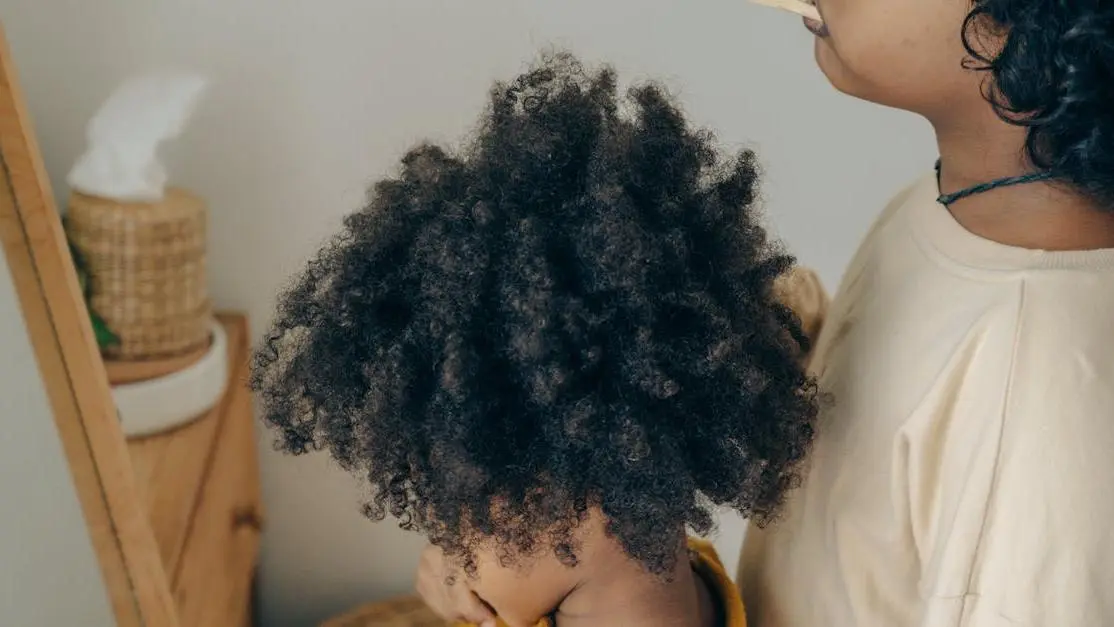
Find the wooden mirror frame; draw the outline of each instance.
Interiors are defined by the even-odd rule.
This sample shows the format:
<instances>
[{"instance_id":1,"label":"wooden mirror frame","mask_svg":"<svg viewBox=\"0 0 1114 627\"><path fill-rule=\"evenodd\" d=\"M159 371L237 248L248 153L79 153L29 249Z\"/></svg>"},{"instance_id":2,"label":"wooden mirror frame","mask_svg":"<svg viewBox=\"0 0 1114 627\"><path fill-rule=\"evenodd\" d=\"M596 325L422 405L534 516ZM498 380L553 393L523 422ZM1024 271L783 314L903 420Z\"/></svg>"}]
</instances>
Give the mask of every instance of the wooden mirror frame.
<instances>
[{"instance_id":1,"label":"wooden mirror frame","mask_svg":"<svg viewBox=\"0 0 1114 627\"><path fill-rule=\"evenodd\" d=\"M8 44L0 31L0 238L63 447L117 624L123 627L176 627L178 623L173 599L154 536L138 492L124 436L119 423L104 366L98 350L69 249L17 78Z\"/></svg>"}]
</instances>

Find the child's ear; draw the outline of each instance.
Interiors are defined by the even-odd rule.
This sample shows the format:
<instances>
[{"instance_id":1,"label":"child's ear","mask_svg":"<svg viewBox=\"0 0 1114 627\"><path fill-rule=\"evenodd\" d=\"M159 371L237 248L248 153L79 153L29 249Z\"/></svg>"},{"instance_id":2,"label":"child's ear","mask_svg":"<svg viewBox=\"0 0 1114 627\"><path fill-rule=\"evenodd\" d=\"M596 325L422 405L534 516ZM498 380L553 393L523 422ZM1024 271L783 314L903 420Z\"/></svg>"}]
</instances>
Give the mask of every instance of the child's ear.
<instances>
[{"instance_id":1,"label":"child's ear","mask_svg":"<svg viewBox=\"0 0 1114 627\"><path fill-rule=\"evenodd\" d=\"M564 566L551 551L521 559L520 563L504 566L493 548L476 551L477 574L469 584L474 593L495 610L500 619L509 627L534 627L544 618L553 614L561 603L577 585L578 569Z\"/></svg>"}]
</instances>

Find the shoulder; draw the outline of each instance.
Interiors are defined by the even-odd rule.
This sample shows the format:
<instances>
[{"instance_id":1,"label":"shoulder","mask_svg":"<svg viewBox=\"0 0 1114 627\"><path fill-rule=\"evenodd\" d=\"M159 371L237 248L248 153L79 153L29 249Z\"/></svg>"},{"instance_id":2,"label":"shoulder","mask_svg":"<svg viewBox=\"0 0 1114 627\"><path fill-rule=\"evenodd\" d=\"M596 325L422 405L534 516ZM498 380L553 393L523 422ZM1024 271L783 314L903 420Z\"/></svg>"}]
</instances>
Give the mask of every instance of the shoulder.
<instances>
[{"instance_id":1,"label":"shoulder","mask_svg":"<svg viewBox=\"0 0 1114 627\"><path fill-rule=\"evenodd\" d=\"M1035 411L1053 411L1062 417L1074 412L1101 408L1111 418L1100 423L1114 429L1114 346L1114 272L1101 272L1038 272L1023 280L1019 305L1007 412L1025 414Z\"/></svg>"},{"instance_id":2,"label":"shoulder","mask_svg":"<svg viewBox=\"0 0 1114 627\"><path fill-rule=\"evenodd\" d=\"M927 320L943 319L938 325L927 324L918 345L945 345L917 371L932 379L924 396L904 427L907 437L923 445L927 473L961 466L963 470L950 475L956 490L970 490L976 466L999 498L1053 507L1054 502L1078 505L1096 490L1106 490L1097 483L1114 476L1114 358L1114 273L1039 271L1000 281L998 289L983 289L983 301L957 294L949 309L961 322L951 322L948 315L927 314ZM958 326L967 330L961 339L948 343L946 330ZM1114 504L1091 499L1086 507L1106 506L1114 517Z\"/></svg>"},{"instance_id":3,"label":"shoulder","mask_svg":"<svg viewBox=\"0 0 1114 627\"><path fill-rule=\"evenodd\" d=\"M953 419L977 425L988 446L982 452L994 455L994 498L1001 508L1013 510L1014 524L1024 528L1040 520L1040 511L1053 517L1046 522L1055 527L1114 517L1114 501L1096 497L1107 492L1106 484L1114 474L1114 320L1114 273L1031 272L1022 282L1012 325L1000 318L996 324L1003 336L1009 333L1011 348L1008 355L990 351L974 360L964 378L971 396L987 394L988 402L977 406L995 413L991 416L957 415ZM1005 374L1003 378L980 376L990 372Z\"/></svg>"},{"instance_id":4,"label":"shoulder","mask_svg":"<svg viewBox=\"0 0 1114 627\"><path fill-rule=\"evenodd\" d=\"M974 358L959 378L967 391L958 395L946 419L949 431L966 434L962 441L953 441L954 455L933 459L934 466L923 470L945 478L949 504L929 529L951 531L936 535L936 566L943 600L978 602L962 611L1010 617L1024 625L1112 625L1114 607L1105 604L1096 591L1114 589L1114 537L1109 528L1114 512L1114 501L1107 496L1114 472L1114 378L1114 277L1080 272L1051 273L1037 272L1024 278L1010 317L995 317L992 327L1013 337L1009 354L989 350ZM970 402L975 397L988 399L986 403Z\"/></svg>"},{"instance_id":5,"label":"shoulder","mask_svg":"<svg viewBox=\"0 0 1114 627\"><path fill-rule=\"evenodd\" d=\"M1048 467L1048 472L1075 470L1080 473L1101 472L1107 477L1114 477L1114 456L1106 453L1114 443L1114 273L1069 272L1057 276L1040 273L1024 282L1021 295L1008 388L1005 392L1003 446L1015 445L1033 461L1062 462Z\"/></svg>"},{"instance_id":6,"label":"shoulder","mask_svg":"<svg viewBox=\"0 0 1114 627\"><path fill-rule=\"evenodd\" d=\"M1064 454L1102 442L1114 446L1114 272L1041 270L985 279L978 291L956 293L945 314L930 316L945 319L938 326L928 325L925 334L946 335L940 328L963 327L967 333L950 347L947 358L948 384L964 402L949 404L934 396L925 400L940 413L954 416L959 422L951 422L949 428L967 431L980 425L1001 424L983 435L1003 438L1004 444L1022 444L1030 440L1047 451L1056 446L1068 447ZM1114 474L1114 455L1109 456Z\"/></svg>"},{"instance_id":7,"label":"shoulder","mask_svg":"<svg viewBox=\"0 0 1114 627\"><path fill-rule=\"evenodd\" d=\"M1114 610L1100 591L1114 589L1114 535L1109 528L1114 516L1114 499L1109 498L1109 483L1114 474L1114 336L1111 332L1114 310L1114 288L1089 298L1075 285L1027 285L1016 330L1016 346L1000 422L992 421L998 445L992 449L994 462L985 508L979 549L975 555L974 591L998 613L1035 625L1111 625Z\"/></svg>"}]
</instances>

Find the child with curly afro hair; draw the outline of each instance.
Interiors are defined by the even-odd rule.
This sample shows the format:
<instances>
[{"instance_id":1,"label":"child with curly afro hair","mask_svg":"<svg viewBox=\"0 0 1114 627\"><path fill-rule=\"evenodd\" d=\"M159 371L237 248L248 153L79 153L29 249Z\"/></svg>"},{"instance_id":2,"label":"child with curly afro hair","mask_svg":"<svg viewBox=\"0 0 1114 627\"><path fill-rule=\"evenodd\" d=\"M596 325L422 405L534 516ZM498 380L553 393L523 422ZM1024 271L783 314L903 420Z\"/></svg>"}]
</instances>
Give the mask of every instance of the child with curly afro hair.
<instances>
[{"instance_id":1,"label":"child with curly afro hair","mask_svg":"<svg viewBox=\"0 0 1114 627\"><path fill-rule=\"evenodd\" d=\"M496 84L474 137L460 151L424 144L406 154L397 175L375 184L366 207L346 217L343 232L325 246L280 300L271 331L254 358L253 382L266 423L277 431L282 450L296 454L326 448L340 465L363 476L371 489L365 513L374 520L396 517L403 528L422 533L491 612L513 627L551 620L557 625L743 626L741 600L708 545L686 542L686 531L709 532L716 507L727 507L764 523L775 516L811 443L818 402L815 386L801 364L808 344L801 318L777 297L801 275L759 224L756 157L748 151L725 157L709 133L691 128L672 99L657 84L640 85L621 98L612 69L587 70L572 57L558 53L509 83Z\"/></svg>"}]
</instances>

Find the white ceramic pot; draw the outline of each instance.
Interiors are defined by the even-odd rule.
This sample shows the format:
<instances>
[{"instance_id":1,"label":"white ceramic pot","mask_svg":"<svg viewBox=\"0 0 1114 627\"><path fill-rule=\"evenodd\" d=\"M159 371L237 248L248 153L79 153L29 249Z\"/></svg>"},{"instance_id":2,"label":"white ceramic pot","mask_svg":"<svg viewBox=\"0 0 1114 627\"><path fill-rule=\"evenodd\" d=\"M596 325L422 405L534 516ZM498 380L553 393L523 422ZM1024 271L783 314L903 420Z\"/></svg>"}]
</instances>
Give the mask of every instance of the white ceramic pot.
<instances>
[{"instance_id":1,"label":"white ceramic pot","mask_svg":"<svg viewBox=\"0 0 1114 627\"><path fill-rule=\"evenodd\" d=\"M128 437L141 437L180 427L204 415L220 401L228 382L228 359L227 338L223 327L213 320L210 324L212 338L208 352L198 361L184 369L158 378L114 386L112 391L124 433Z\"/></svg>"}]
</instances>

